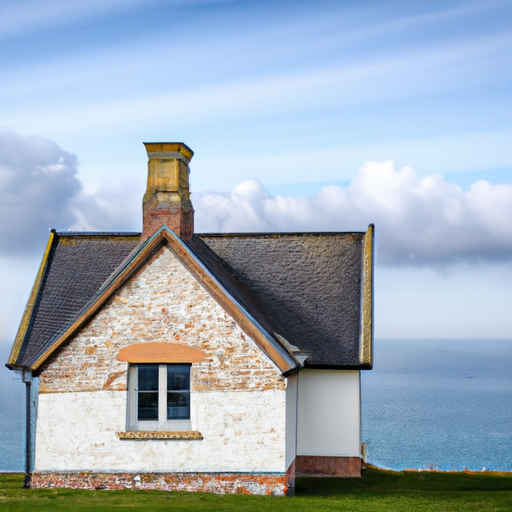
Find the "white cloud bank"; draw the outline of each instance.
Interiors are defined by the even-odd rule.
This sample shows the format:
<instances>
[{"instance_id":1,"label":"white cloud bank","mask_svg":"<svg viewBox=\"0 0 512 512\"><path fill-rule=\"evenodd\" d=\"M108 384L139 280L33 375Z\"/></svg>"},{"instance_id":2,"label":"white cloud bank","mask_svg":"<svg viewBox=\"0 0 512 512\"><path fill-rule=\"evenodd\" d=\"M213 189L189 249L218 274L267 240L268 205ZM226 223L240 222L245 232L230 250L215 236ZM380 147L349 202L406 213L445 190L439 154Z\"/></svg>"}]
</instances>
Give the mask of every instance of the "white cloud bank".
<instances>
[{"instance_id":1,"label":"white cloud bank","mask_svg":"<svg viewBox=\"0 0 512 512\"><path fill-rule=\"evenodd\" d=\"M464 192L459 186L445 182L441 175L435 174L420 179L414 170L407 167L396 171L392 161L380 162L367 162L346 189L336 186L325 187L318 195L308 198L272 197L257 179L238 184L230 194L206 193L194 199L198 230L217 232L250 231L326 231L365 230L368 223L375 223L377 228L379 257L381 263L395 265L444 265L462 261L492 261L512 258L512 184L492 185L480 180Z\"/></svg>"},{"instance_id":2,"label":"white cloud bank","mask_svg":"<svg viewBox=\"0 0 512 512\"><path fill-rule=\"evenodd\" d=\"M365 163L348 187L328 186L315 196L307 198L272 196L257 179L238 184L230 193L207 192L193 195L197 231L208 232L285 231L363 231L370 222L377 227L379 261L386 265L444 266L458 262L512 260L512 184L492 185L480 180L464 192L459 186L445 182L441 175L434 174L420 179L414 170L407 167L397 171L391 161ZM95 192L85 192L77 175L77 161L75 156L61 149L53 142L38 136L24 137L9 132L0 134L0 235L1 239L0 254L9 255L24 254L39 250L51 227L90 230L139 230L142 193L135 185L135 181L121 177L108 179Z\"/></svg>"}]
</instances>

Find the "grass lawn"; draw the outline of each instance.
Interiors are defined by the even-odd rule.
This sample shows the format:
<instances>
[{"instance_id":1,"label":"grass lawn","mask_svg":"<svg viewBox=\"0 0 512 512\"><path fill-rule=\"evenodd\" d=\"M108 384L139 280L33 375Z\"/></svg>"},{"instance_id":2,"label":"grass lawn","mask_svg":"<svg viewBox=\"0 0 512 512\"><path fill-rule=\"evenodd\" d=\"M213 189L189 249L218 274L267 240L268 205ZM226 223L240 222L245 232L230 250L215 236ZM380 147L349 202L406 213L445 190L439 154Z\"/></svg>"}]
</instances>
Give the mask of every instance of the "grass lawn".
<instances>
[{"instance_id":1,"label":"grass lawn","mask_svg":"<svg viewBox=\"0 0 512 512\"><path fill-rule=\"evenodd\" d=\"M323 479L305 478L298 479L296 496L292 498L236 495L215 495L211 494L151 491L91 491L59 489L23 489L23 475L0 474L0 511L20 511L57 512L61 511L86 512L95 511L110 512L131 511L135 512L204 510L227 511L260 511L265 509L271 512L291 511L296 512L317 510L322 511L413 512L461 512L512 511L512 474L477 473L473 474L429 472L393 472L370 468L365 470L361 479L327 478Z\"/></svg>"}]
</instances>

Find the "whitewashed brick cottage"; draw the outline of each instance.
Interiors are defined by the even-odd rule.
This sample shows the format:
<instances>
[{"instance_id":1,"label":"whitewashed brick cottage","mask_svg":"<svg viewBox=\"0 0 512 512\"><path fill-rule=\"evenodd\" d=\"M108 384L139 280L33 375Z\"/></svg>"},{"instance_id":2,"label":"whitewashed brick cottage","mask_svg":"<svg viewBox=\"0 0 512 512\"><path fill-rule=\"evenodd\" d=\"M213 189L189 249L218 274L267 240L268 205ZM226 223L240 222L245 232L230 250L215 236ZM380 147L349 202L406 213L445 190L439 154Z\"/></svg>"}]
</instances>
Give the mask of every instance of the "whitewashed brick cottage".
<instances>
[{"instance_id":1,"label":"whitewashed brick cottage","mask_svg":"<svg viewBox=\"0 0 512 512\"><path fill-rule=\"evenodd\" d=\"M194 234L189 187L189 163L194 153L183 143L148 143L148 186L143 202L143 233L52 232L7 365L37 385L37 419L34 437L27 428L31 487L126 488L292 494L296 475L360 476L361 466L360 371L372 367L372 331L373 225L365 232L329 233Z\"/></svg>"}]
</instances>

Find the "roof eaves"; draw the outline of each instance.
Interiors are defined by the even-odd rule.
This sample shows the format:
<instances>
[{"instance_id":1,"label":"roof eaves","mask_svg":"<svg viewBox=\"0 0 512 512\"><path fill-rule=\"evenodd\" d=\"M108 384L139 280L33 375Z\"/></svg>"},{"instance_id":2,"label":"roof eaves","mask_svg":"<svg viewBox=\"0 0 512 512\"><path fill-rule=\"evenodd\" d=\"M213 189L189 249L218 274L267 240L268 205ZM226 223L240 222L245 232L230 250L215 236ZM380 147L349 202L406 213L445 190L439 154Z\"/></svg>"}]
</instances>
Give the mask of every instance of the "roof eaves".
<instances>
[{"instance_id":1,"label":"roof eaves","mask_svg":"<svg viewBox=\"0 0 512 512\"><path fill-rule=\"evenodd\" d=\"M56 230L52 229L47 243L39 269L26 306L22 318L10 355L6 366L12 370L14 366L18 366L17 361L19 356L28 332L33 316L35 312L35 308L41 287L48 265L52 248L57 239Z\"/></svg>"},{"instance_id":2,"label":"roof eaves","mask_svg":"<svg viewBox=\"0 0 512 512\"><path fill-rule=\"evenodd\" d=\"M371 370L373 366L365 364L334 364L323 362L314 363L310 363L306 360L304 364L304 369L327 370L358 370L356 371L365 370Z\"/></svg>"}]
</instances>

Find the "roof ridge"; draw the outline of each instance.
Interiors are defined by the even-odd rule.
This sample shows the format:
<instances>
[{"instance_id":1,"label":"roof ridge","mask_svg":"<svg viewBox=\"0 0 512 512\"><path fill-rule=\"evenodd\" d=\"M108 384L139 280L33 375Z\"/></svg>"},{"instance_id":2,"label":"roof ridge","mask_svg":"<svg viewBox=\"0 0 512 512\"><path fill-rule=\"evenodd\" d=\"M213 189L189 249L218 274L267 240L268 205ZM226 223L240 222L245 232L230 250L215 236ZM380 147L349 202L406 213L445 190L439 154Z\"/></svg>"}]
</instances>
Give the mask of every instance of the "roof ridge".
<instances>
[{"instance_id":1,"label":"roof ridge","mask_svg":"<svg viewBox=\"0 0 512 512\"><path fill-rule=\"evenodd\" d=\"M82 231L60 230L52 229L51 231L59 236L130 236L132 237L141 235L141 232L123 231Z\"/></svg>"},{"instance_id":2,"label":"roof ridge","mask_svg":"<svg viewBox=\"0 0 512 512\"><path fill-rule=\"evenodd\" d=\"M303 235L312 236L323 236L346 235L364 235L367 231L294 231L285 231L279 232L232 232L216 233L212 232L200 233L193 233L199 237L205 237L209 236L216 237L224 237L247 236L305 236Z\"/></svg>"}]
</instances>

